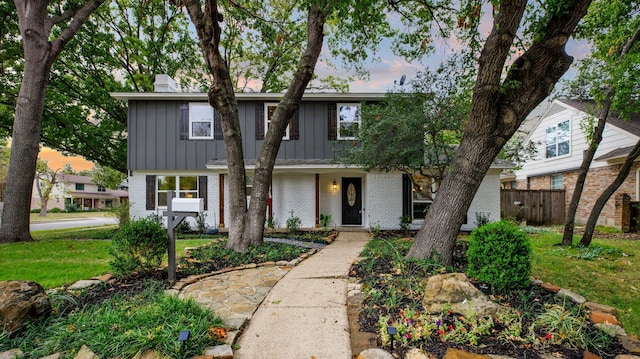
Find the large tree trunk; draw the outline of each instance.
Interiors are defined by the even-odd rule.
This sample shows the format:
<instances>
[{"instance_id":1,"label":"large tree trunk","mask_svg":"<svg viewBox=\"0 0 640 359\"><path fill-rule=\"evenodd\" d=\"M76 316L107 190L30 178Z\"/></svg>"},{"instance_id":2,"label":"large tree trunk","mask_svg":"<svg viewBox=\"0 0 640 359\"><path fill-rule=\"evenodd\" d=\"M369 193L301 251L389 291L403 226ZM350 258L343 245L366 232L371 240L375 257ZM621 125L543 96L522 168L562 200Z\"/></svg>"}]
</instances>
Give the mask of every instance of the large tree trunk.
<instances>
[{"instance_id":1,"label":"large tree trunk","mask_svg":"<svg viewBox=\"0 0 640 359\"><path fill-rule=\"evenodd\" d=\"M582 191L583 191L585 182L591 163L602 140L602 136L611 104L610 100L605 103L605 107L598 119L597 127L594 130L593 138L588 148L584 153L583 160L579 169L574 190L567 211L565 224L562 242L561 241L562 246L571 246L573 238L575 222L575 218Z\"/></svg>"},{"instance_id":2,"label":"large tree trunk","mask_svg":"<svg viewBox=\"0 0 640 359\"><path fill-rule=\"evenodd\" d=\"M617 176L614 180L603 192L594 203L593 208L588 218L584 233L580 242L580 245L586 247L590 245L599 216L606 203L616 190L622 185L629 173L635 161L640 155L640 141L638 141L627 157Z\"/></svg>"},{"instance_id":3,"label":"large tree trunk","mask_svg":"<svg viewBox=\"0 0 640 359\"><path fill-rule=\"evenodd\" d=\"M568 69L574 59L565 53L565 45L580 19L585 16L590 0L575 0L563 14L550 16L543 33L537 41L514 62L505 80L501 82L501 75L526 5L526 0L501 2L492 30L480 55L479 66L468 125L440 190L407 256L421 259L434 257L446 264L451 263L456 238L464 217L481 182L496 155L530 112L549 95L555 84Z\"/></svg>"},{"instance_id":4,"label":"large tree trunk","mask_svg":"<svg viewBox=\"0 0 640 359\"><path fill-rule=\"evenodd\" d=\"M251 201L248 212L246 201L246 182L242 139L234 89L226 62L219 50L222 16L218 11L217 1L213 0L206 1L204 13L199 0L189 0L186 5L190 16L196 28L205 60L215 81L209 91L209 102L219 113L224 136L229 181L230 215L231 219L229 229L228 247L237 251L244 251L251 245L258 245L262 243L266 211L266 204L276 156L290 119L298 107L307 85L313 76L314 68L322 47L325 18L324 9L313 7L309 9L307 30L308 34L307 48L301 59L292 83L274 113L260 153L256 163Z\"/></svg>"},{"instance_id":5,"label":"large tree trunk","mask_svg":"<svg viewBox=\"0 0 640 359\"><path fill-rule=\"evenodd\" d=\"M18 17L24 52L24 69L22 82L16 106L5 201L0 230L0 243L32 240L29 231L29 212L40 139L40 132L48 77L51 66L64 46L75 34L88 17L105 0L90 0L80 8L69 9L59 16L49 18L47 1L38 1L14 0ZM66 21L70 21L53 42L48 41L53 26Z\"/></svg>"}]
</instances>

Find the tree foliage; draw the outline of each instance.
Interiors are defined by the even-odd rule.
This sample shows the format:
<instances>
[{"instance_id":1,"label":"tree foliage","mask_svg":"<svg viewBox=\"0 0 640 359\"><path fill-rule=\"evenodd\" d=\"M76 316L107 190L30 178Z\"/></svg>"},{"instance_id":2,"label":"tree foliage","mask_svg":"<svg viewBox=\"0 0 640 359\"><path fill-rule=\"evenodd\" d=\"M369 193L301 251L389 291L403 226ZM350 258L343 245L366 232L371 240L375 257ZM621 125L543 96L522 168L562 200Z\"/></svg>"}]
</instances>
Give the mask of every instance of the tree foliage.
<instances>
[{"instance_id":1,"label":"tree foliage","mask_svg":"<svg viewBox=\"0 0 640 359\"><path fill-rule=\"evenodd\" d=\"M127 117L126 104L111 97L108 92L152 91L155 74L167 74L179 80L185 88L197 88L208 81L199 70L202 66L202 60L198 53L197 43L188 30L188 20L184 13L164 0L135 1L129 0L117 0L104 5L84 25L67 45L66 50L52 66L43 119L41 139L44 144L65 153L81 155L89 160L126 173L126 135ZM22 52L16 51L11 40L0 52L2 63L8 70L0 73L0 80L7 84L0 95L0 128L10 133L13 123L13 111L22 73ZM1 15L8 20L7 35L12 40L18 33L15 10L9 6Z\"/></svg>"},{"instance_id":2,"label":"tree foliage","mask_svg":"<svg viewBox=\"0 0 640 359\"><path fill-rule=\"evenodd\" d=\"M435 71L427 70L418 74L417 78L409 84L409 90L405 91L388 93L380 104L363 104L361 114L362 125L358 135L358 143L354 146L347 146L341 160L346 163L360 165L366 170L393 171L400 171L410 175L417 173L433 178L437 183L441 181L460 140L470 105L470 83L457 75L463 73L455 58Z\"/></svg>"},{"instance_id":3,"label":"tree foliage","mask_svg":"<svg viewBox=\"0 0 640 359\"><path fill-rule=\"evenodd\" d=\"M48 166L48 162L40 159L38 159L36 165L35 185L40 199L40 216L47 216L48 202L51 198L55 186L58 182L58 177L59 169L53 169Z\"/></svg>"},{"instance_id":4,"label":"tree foliage","mask_svg":"<svg viewBox=\"0 0 640 359\"><path fill-rule=\"evenodd\" d=\"M106 188L116 189L126 180L127 176L126 174L114 169L100 165L96 165L91 171L90 174L95 184L100 185Z\"/></svg>"}]
</instances>

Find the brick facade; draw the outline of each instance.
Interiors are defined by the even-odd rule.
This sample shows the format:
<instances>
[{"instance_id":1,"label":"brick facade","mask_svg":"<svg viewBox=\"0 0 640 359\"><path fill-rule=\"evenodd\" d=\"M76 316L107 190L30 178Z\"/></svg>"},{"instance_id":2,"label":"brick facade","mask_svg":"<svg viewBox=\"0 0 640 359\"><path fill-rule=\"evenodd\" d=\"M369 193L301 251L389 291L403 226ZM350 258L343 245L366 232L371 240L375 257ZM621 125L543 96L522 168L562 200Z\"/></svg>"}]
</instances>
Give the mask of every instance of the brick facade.
<instances>
[{"instance_id":1,"label":"brick facade","mask_svg":"<svg viewBox=\"0 0 640 359\"><path fill-rule=\"evenodd\" d=\"M621 165L617 164L604 167L594 168L589 171L581 197L576 216L576 223L582 224L586 223L593 204L604 190L616 177L620 169ZM598 224L609 226L616 226L616 222L615 199L616 195L625 193L630 195L632 201L636 201L636 171L640 165L635 164L624 183L620 187L608 201L604 207L599 217ZM568 206L575 188L578 172L576 171L566 171L568 172L558 173L563 175L563 186L566 191L566 205ZM535 190L551 188L551 175L529 177L529 189ZM517 181L517 189L527 189L527 179L522 179Z\"/></svg>"}]
</instances>

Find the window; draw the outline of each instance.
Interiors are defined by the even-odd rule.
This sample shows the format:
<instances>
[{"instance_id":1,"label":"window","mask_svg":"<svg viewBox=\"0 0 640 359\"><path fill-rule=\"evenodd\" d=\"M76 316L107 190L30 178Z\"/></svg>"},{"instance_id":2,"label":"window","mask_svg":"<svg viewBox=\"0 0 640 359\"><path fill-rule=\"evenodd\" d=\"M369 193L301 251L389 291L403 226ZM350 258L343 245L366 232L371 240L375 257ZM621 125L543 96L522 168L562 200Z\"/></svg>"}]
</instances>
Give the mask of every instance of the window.
<instances>
[{"instance_id":1,"label":"window","mask_svg":"<svg viewBox=\"0 0 640 359\"><path fill-rule=\"evenodd\" d=\"M80 183L76 183L75 186L76 191L84 191L85 187L84 184Z\"/></svg>"},{"instance_id":2,"label":"window","mask_svg":"<svg viewBox=\"0 0 640 359\"><path fill-rule=\"evenodd\" d=\"M197 176L157 176L157 191L157 205L160 207L167 207L168 200L167 193L170 190L175 191L174 196L178 198L198 198L198 185L199 185Z\"/></svg>"},{"instance_id":3,"label":"window","mask_svg":"<svg viewBox=\"0 0 640 359\"><path fill-rule=\"evenodd\" d=\"M360 105L355 103L347 104L337 104L338 128L338 132L337 139L348 140L356 139L359 130L360 120Z\"/></svg>"},{"instance_id":4,"label":"window","mask_svg":"<svg viewBox=\"0 0 640 359\"><path fill-rule=\"evenodd\" d=\"M566 120L555 126L551 126L546 129L546 138L545 142L546 146L546 158L553 158L568 155L570 151L570 121Z\"/></svg>"},{"instance_id":5,"label":"window","mask_svg":"<svg viewBox=\"0 0 640 359\"><path fill-rule=\"evenodd\" d=\"M213 139L213 120L214 118L213 109L208 103L189 103L189 139Z\"/></svg>"},{"instance_id":6,"label":"window","mask_svg":"<svg viewBox=\"0 0 640 359\"><path fill-rule=\"evenodd\" d=\"M551 189L563 189L563 175L561 174L557 174L555 175L551 175Z\"/></svg>"},{"instance_id":7,"label":"window","mask_svg":"<svg viewBox=\"0 0 640 359\"><path fill-rule=\"evenodd\" d=\"M412 202L412 215L413 219L424 219L427 211L435 198L435 193L437 189L436 183L433 178L421 175L413 175Z\"/></svg>"},{"instance_id":8,"label":"window","mask_svg":"<svg viewBox=\"0 0 640 359\"><path fill-rule=\"evenodd\" d=\"M106 192L106 188L104 186L100 185L98 185L98 189L97 187L98 192Z\"/></svg>"},{"instance_id":9,"label":"window","mask_svg":"<svg viewBox=\"0 0 640 359\"><path fill-rule=\"evenodd\" d=\"M277 103L265 103L265 119L264 134L266 135L267 132L271 121L271 119L278 105ZM289 124L286 129L284 135L282 139L285 140L289 140L290 138L290 124Z\"/></svg>"}]
</instances>

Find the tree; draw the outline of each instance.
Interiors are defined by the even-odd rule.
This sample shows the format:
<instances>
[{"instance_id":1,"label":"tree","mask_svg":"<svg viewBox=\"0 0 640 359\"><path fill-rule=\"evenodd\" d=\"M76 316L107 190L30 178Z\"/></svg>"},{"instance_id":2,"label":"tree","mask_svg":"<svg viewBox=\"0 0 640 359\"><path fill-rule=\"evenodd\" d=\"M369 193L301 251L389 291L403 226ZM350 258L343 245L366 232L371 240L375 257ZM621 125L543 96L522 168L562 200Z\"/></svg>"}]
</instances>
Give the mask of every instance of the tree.
<instances>
[{"instance_id":1,"label":"tree","mask_svg":"<svg viewBox=\"0 0 640 359\"><path fill-rule=\"evenodd\" d=\"M637 63L640 53L635 45L640 38L640 19L638 15L638 2L626 0L613 2L596 1L592 4L590 12L577 32L581 37L592 41L592 55L581 63L579 76L573 83L573 93L586 93L597 102L594 110L597 120L595 128L587 128L586 135L589 145L579 169L575 187L568 208L562 242L564 246L572 245L576 213L583 188L592 161L603 136L604 127L612 109L617 110L625 116L639 108L637 97L637 81L628 81L628 77L638 77ZM594 204L587 223L587 227L580 243L585 246L589 245L599 214L610 197L626 178L637 155L633 150L627 158L613 184L607 188Z\"/></svg>"},{"instance_id":2,"label":"tree","mask_svg":"<svg viewBox=\"0 0 640 359\"><path fill-rule=\"evenodd\" d=\"M58 169L54 170L49 167L47 162L38 158L36 165L36 172L35 179L36 187L40 200L40 216L47 216L48 202L51 198L52 193L55 186L58 182Z\"/></svg>"},{"instance_id":3,"label":"tree","mask_svg":"<svg viewBox=\"0 0 640 359\"><path fill-rule=\"evenodd\" d=\"M119 170L126 174L126 135L127 117L126 104L111 97L109 92L144 91L153 91L154 75L167 74L178 79L184 89L200 87L207 82L201 75L202 59L197 50L197 42L188 29L188 18L184 13L165 0L149 0L145 1L117 0L100 7L71 40L52 67L46 99L41 135L43 144L63 152L80 155L93 162ZM0 74L0 80L8 84L0 98L0 127L9 133L13 125L13 113L1 111L3 107L15 109L15 101L20 82L14 78L22 74L22 55L9 48L0 50L0 57L11 70ZM15 9L9 9L5 16L9 20L16 16ZM17 25L6 30L17 36Z\"/></svg>"},{"instance_id":4,"label":"tree","mask_svg":"<svg viewBox=\"0 0 640 359\"><path fill-rule=\"evenodd\" d=\"M31 195L38 153L46 90L52 65L65 46L91 14L101 5L104 0L88 0L80 4L65 2L54 4L43 1L35 2L23 0L14 0L24 52L24 69L19 94L16 103L12 136L11 155L8 170L6 196L0 231L0 243L19 241L32 240L29 230L29 212Z\"/></svg>"},{"instance_id":5,"label":"tree","mask_svg":"<svg viewBox=\"0 0 640 359\"><path fill-rule=\"evenodd\" d=\"M117 189L123 182L127 178L126 174L108 167L98 165L92 169L90 174L95 184L100 185L106 188Z\"/></svg>"},{"instance_id":6,"label":"tree","mask_svg":"<svg viewBox=\"0 0 640 359\"><path fill-rule=\"evenodd\" d=\"M69 175L75 175L76 173L74 169L72 168L71 164L68 163L64 165L62 170L61 171L62 174Z\"/></svg>"},{"instance_id":7,"label":"tree","mask_svg":"<svg viewBox=\"0 0 640 359\"><path fill-rule=\"evenodd\" d=\"M358 146L347 146L341 161L347 164L361 165L365 170L400 171L408 175L413 179L413 175L418 173L435 181L436 187L440 184L462 135L462 127L467 118L470 102L470 90L469 81L458 75L465 72L459 68L456 56L436 71L425 71L409 84L411 89L406 92L389 92L381 103L362 106L362 125L358 134Z\"/></svg>"},{"instance_id":8,"label":"tree","mask_svg":"<svg viewBox=\"0 0 640 359\"><path fill-rule=\"evenodd\" d=\"M230 65L224 55L222 24L231 11L220 11L218 1L206 0L203 8L199 0L183 0L196 29L207 68L214 80L208 91L209 102L220 115L227 160L231 219L228 246L238 251L244 251L248 246L261 244L266 214L266 205L275 158L290 118L298 107L305 90L312 78L323 44L325 25L329 19L335 32L342 35L342 42L337 39L329 45L349 44L341 50L347 60L365 59L369 54L365 45L379 42L382 35L392 33L386 18L388 3L371 0L361 1L334 1L314 0L298 2L290 21L302 21L302 14L306 14L306 35L305 44L296 55L297 66L291 70L291 80L274 113L261 150L256 162L251 201L248 209L246 204L244 158L234 85L230 75ZM259 31L275 31L276 44L289 35L264 15L253 11L252 5L261 2L246 2L247 6L232 2L228 6L235 7L247 14L247 18L238 29L255 30L257 23ZM414 27L416 31L405 31L404 35L415 35L403 40L411 40L429 33L428 26L435 15L436 5L423 2L395 2L390 5L408 14L414 11L425 19L424 23ZM424 46L410 53L416 55L422 53L433 47L426 41ZM244 37L244 33L234 36Z\"/></svg>"},{"instance_id":9,"label":"tree","mask_svg":"<svg viewBox=\"0 0 640 359\"><path fill-rule=\"evenodd\" d=\"M436 258L447 264L451 264L456 237L470 204L493 160L529 113L548 96L556 83L569 68L574 58L565 53L565 45L580 20L587 12L590 0L561 1L557 0L543 2L539 7L532 7L533 12L528 15L530 25L523 34L529 35L528 46L513 62L504 76L503 69L508 60L527 7L526 0L500 1L494 9L493 26L484 43L478 59L478 69L469 117L461 142L440 188L439 193L427 214L407 257L419 258ZM478 11L469 13L471 17L480 16L479 6ZM463 16L460 21L463 26L467 21Z\"/></svg>"}]
</instances>

